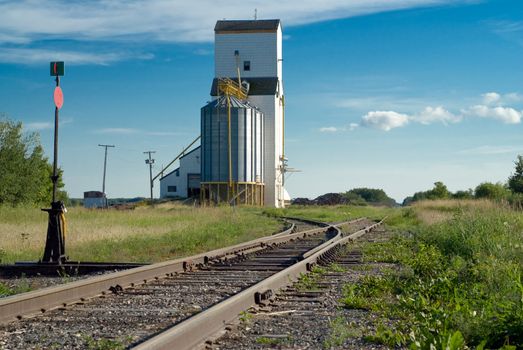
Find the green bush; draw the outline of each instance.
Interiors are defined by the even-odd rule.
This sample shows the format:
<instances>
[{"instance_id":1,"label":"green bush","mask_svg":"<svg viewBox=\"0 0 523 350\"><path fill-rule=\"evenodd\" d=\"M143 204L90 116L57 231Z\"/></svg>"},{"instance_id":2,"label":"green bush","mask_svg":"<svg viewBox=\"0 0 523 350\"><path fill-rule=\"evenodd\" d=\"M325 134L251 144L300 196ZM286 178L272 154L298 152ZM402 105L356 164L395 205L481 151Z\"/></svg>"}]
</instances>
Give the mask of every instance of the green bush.
<instances>
[{"instance_id":1,"label":"green bush","mask_svg":"<svg viewBox=\"0 0 523 350\"><path fill-rule=\"evenodd\" d=\"M22 123L10 120L0 115L0 162L1 166L0 177L0 205L8 205L33 204L49 203L52 198L52 184L50 180L52 173L52 167L45 155L39 140L39 135L35 133L24 133ZM58 196L61 200L67 200L67 194L63 191L59 191ZM63 187L63 183L59 180L58 185L59 189ZM60 177L61 179L61 170L59 170Z\"/></svg>"},{"instance_id":2,"label":"green bush","mask_svg":"<svg viewBox=\"0 0 523 350\"><path fill-rule=\"evenodd\" d=\"M501 183L493 183L485 182L478 185L475 189L474 194L475 198L479 199L484 198L496 200L500 200L505 199L509 197L510 193L506 186Z\"/></svg>"}]
</instances>

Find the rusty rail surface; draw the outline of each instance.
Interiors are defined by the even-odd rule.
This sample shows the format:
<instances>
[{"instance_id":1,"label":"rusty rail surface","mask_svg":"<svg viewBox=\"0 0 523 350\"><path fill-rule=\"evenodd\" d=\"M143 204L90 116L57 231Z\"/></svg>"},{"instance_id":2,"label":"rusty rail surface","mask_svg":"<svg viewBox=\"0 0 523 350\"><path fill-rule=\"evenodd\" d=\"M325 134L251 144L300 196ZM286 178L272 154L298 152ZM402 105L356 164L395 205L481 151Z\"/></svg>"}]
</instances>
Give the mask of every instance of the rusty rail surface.
<instances>
[{"instance_id":1,"label":"rusty rail surface","mask_svg":"<svg viewBox=\"0 0 523 350\"><path fill-rule=\"evenodd\" d=\"M384 219L379 222L369 226L343 238L340 229L336 226L329 226L328 229L337 229L337 235L320 246L307 253L305 259L285 269L225 300L153 337L137 345L133 349L137 350L154 349L175 349L179 350L192 349L201 344L208 338L225 327L225 324L232 321L243 311L256 304L268 299L278 290L293 283L298 279L301 274L311 270L318 261L324 258L335 248L352 241L370 231L383 223Z\"/></svg>"},{"instance_id":2,"label":"rusty rail surface","mask_svg":"<svg viewBox=\"0 0 523 350\"><path fill-rule=\"evenodd\" d=\"M110 293L111 288L120 287L124 288L130 286L139 285L151 280L171 275L175 273L184 271L200 264L204 264L213 259L223 259L253 252L263 249L269 245L273 245L293 240L297 238L322 232L328 229L328 226L292 233L295 228L294 223L290 228L277 234L260 238L228 247L187 257L149 265L86 279L8 297L0 299L0 323L6 322L37 313L42 313L54 308L65 306L97 296Z\"/></svg>"}]
</instances>

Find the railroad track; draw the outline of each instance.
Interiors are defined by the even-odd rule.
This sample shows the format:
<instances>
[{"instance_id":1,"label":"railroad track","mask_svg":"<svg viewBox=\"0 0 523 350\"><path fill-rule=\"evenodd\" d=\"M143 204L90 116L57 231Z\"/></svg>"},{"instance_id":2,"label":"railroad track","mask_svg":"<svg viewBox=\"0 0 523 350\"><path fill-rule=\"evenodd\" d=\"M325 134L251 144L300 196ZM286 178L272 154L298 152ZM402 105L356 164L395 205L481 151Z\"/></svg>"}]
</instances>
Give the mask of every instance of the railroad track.
<instances>
[{"instance_id":1,"label":"railroad track","mask_svg":"<svg viewBox=\"0 0 523 350\"><path fill-rule=\"evenodd\" d=\"M116 339L125 346L140 349L160 348L171 349L187 349L195 346L253 304L262 302L273 295L276 290L292 281L320 260L327 258L338 245L370 230L377 224L364 219L338 224L347 226L353 234L343 238L338 226L323 226L292 234L291 229L276 235L190 257L119 272L8 298L0 301L0 323L19 318L0 326L0 347L8 349L49 348L71 349L102 345L110 339Z\"/></svg>"},{"instance_id":2,"label":"railroad track","mask_svg":"<svg viewBox=\"0 0 523 350\"><path fill-rule=\"evenodd\" d=\"M344 285L358 282L365 276L379 276L383 269L395 266L391 264L376 264L363 261L363 250L356 245L346 244L330 260L322 263L322 268L307 278L281 289L269 303L251 308L236 321L226 326L225 330L207 340L205 345L208 350L229 349L247 350L268 348L267 347L290 349L314 349L318 348L355 349L388 349L388 347L366 342L355 330L368 327L371 317L366 311L341 307L340 301L344 296ZM388 241L392 235L386 228L378 228L360 238L359 242L379 242Z\"/></svg>"}]
</instances>

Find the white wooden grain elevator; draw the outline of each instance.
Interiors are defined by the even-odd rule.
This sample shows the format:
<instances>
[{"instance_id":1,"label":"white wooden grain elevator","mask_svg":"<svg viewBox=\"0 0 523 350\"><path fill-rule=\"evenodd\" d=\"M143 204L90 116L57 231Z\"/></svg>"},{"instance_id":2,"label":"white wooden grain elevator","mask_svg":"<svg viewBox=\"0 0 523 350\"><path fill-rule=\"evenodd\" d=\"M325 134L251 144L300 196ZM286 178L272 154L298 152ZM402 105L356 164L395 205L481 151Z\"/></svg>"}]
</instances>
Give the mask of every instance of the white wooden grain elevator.
<instances>
[{"instance_id":1,"label":"white wooden grain elevator","mask_svg":"<svg viewBox=\"0 0 523 350\"><path fill-rule=\"evenodd\" d=\"M282 30L280 20L220 20L215 25L215 75L210 93L214 101L202 108L202 197L204 201L222 201L237 199L239 203L252 204L252 196L260 196L258 188L262 188L262 200L254 203L272 207L284 207L284 196L283 179L285 162L284 147L284 98L282 74ZM223 135L232 135L228 143L228 150L222 149L226 143ZM261 115L262 120L254 122L252 115ZM263 127L259 134L253 133L254 127ZM227 196L223 195L227 188L234 188ZM261 156L261 169L256 165ZM229 126L224 121L228 116ZM252 174L258 175L255 180ZM224 184L221 188L216 184ZM262 139L258 141L260 134ZM217 164L225 162L229 164Z\"/></svg>"}]
</instances>

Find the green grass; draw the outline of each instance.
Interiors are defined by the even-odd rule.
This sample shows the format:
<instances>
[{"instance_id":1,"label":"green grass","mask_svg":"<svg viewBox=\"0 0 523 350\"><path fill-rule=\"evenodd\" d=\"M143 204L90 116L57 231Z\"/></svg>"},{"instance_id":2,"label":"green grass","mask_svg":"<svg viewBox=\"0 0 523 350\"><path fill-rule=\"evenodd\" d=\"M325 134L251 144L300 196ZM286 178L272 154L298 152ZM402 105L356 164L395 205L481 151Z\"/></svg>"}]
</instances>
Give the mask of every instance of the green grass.
<instances>
[{"instance_id":1,"label":"green grass","mask_svg":"<svg viewBox=\"0 0 523 350\"><path fill-rule=\"evenodd\" d=\"M280 344L285 340L283 339L277 338L273 338L262 336L257 338L256 338L255 342L258 344L265 345L276 345Z\"/></svg>"},{"instance_id":2,"label":"green grass","mask_svg":"<svg viewBox=\"0 0 523 350\"><path fill-rule=\"evenodd\" d=\"M126 348L126 347L122 341L110 339L103 338L99 339L95 339L89 336L84 337L85 344L89 350L122 350ZM129 343L132 339L129 338L124 342Z\"/></svg>"},{"instance_id":3,"label":"green grass","mask_svg":"<svg viewBox=\"0 0 523 350\"><path fill-rule=\"evenodd\" d=\"M134 210L88 210L81 208L73 208L66 214L68 231L66 239L66 252L72 260L89 261L118 261L155 262L193 254L231 245L277 232L283 228L282 221L263 215L261 208L236 208L224 207L202 208L170 204L153 208L147 207L140 207ZM41 256L45 242L47 222L47 215L38 208L22 208L0 207L0 263L10 263L20 260L38 260Z\"/></svg>"},{"instance_id":4,"label":"green grass","mask_svg":"<svg viewBox=\"0 0 523 350\"><path fill-rule=\"evenodd\" d=\"M395 262L403 267L398 271L391 270L382 277L367 277L359 284L346 285L343 302L346 307L367 309L379 315L376 331L365 336L367 340L381 343L391 346L407 346L414 349L462 349L466 347L515 349L523 347L523 217L521 213L506 208L472 203L449 206L441 203L422 204L411 209L421 219L408 236L400 236L388 242L364 245L365 260L370 261ZM428 210L442 212L444 216L426 215Z\"/></svg>"},{"instance_id":5,"label":"green grass","mask_svg":"<svg viewBox=\"0 0 523 350\"><path fill-rule=\"evenodd\" d=\"M330 332L326 339L324 340L323 345L324 348L329 349L333 347L338 347L344 344L347 339L360 337L362 334L361 330L356 324L347 322L346 318L339 316L332 320L331 319L329 326Z\"/></svg>"},{"instance_id":6,"label":"green grass","mask_svg":"<svg viewBox=\"0 0 523 350\"><path fill-rule=\"evenodd\" d=\"M269 208L264 210L265 214L276 217L284 217L282 216L301 218L325 222L337 222L346 221L362 217L365 217L376 220L380 220L386 217L385 221L390 227L394 227L398 229L407 229L418 223L418 219L412 209L408 208L393 208L385 207L363 206L338 205L334 206L292 206L282 209Z\"/></svg>"},{"instance_id":7,"label":"green grass","mask_svg":"<svg viewBox=\"0 0 523 350\"><path fill-rule=\"evenodd\" d=\"M301 218L326 222L336 222L358 218L364 216L377 219L381 219L388 214L395 213L397 209L383 207L361 206L340 205L332 206L293 206L295 205L282 209L268 208L264 210L265 213L272 216L285 216Z\"/></svg>"},{"instance_id":8,"label":"green grass","mask_svg":"<svg viewBox=\"0 0 523 350\"><path fill-rule=\"evenodd\" d=\"M0 282L0 297L4 297L16 294L27 292L32 290L31 286L27 280L23 279L19 284L14 287L10 287L4 283Z\"/></svg>"}]
</instances>

